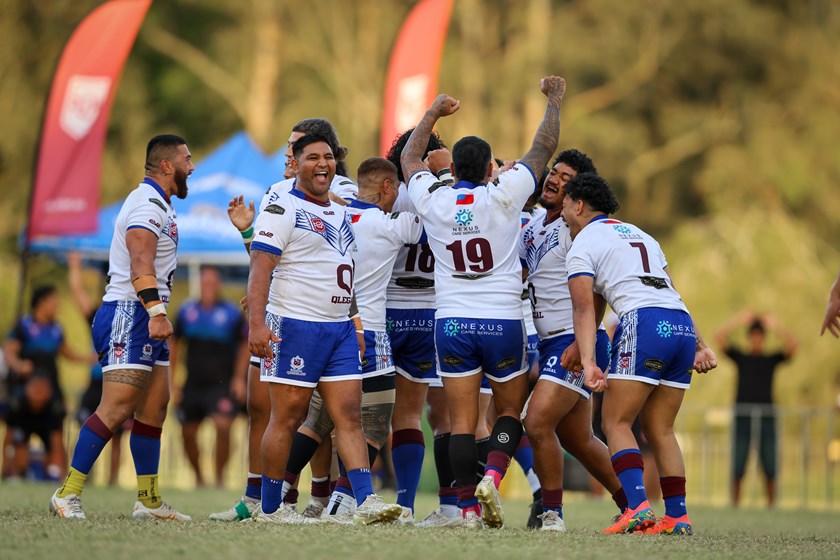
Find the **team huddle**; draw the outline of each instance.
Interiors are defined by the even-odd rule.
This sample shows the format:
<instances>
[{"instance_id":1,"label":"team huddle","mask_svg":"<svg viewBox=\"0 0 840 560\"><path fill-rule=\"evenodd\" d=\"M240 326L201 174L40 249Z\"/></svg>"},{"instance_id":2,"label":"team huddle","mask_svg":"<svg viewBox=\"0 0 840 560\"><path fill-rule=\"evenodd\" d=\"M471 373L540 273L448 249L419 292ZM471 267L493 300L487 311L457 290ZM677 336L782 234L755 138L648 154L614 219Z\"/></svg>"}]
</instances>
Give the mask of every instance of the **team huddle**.
<instances>
[{"instance_id":1,"label":"team huddle","mask_svg":"<svg viewBox=\"0 0 840 560\"><path fill-rule=\"evenodd\" d=\"M386 158L368 158L359 165L356 183L349 179L336 133L324 119L305 119L290 134L285 179L271 186L257 209L237 196L227 209L251 256L246 305L252 366L248 372L249 472L243 497L232 508L210 516L214 520L291 524L328 523L357 524L397 523L422 527L500 528L506 521L498 488L514 456L525 468L535 499L528 526L563 532L563 452L568 450L611 494L619 511L604 533L692 534L685 498L685 466L672 428L693 372L709 372L717 363L675 289L660 245L640 228L610 217L620 208L612 190L588 156L572 148L556 155L565 80L551 75L540 82L547 108L527 153L499 166L487 141L471 135L461 139L448 151L433 129L437 121L458 112L459 101L440 94L415 128L398 137ZM166 314L179 239L171 196L185 197L192 165L185 139L166 134L152 139L147 149L145 180L127 199L118 217L111 248L109 283L93 324L94 341L103 369L103 400L81 429L67 478L51 499L50 508L62 518L85 518L80 497L89 471L116 428L133 416L130 444L139 482L134 518L190 520L161 499L157 481L161 431L168 401L169 352L165 340L173 331ZM440 506L420 520L413 509L426 448L420 422L425 408L433 433ZM651 444L665 503L665 515L657 518L645 495L642 456L631 426L638 416ZM390 436L398 502L390 505L374 493L370 468ZM591 393L604 392L602 415L607 445L593 435ZM298 477L308 463L312 473L311 501L301 512L297 509ZM612 344L602 323L607 305L620 317Z\"/></svg>"}]
</instances>

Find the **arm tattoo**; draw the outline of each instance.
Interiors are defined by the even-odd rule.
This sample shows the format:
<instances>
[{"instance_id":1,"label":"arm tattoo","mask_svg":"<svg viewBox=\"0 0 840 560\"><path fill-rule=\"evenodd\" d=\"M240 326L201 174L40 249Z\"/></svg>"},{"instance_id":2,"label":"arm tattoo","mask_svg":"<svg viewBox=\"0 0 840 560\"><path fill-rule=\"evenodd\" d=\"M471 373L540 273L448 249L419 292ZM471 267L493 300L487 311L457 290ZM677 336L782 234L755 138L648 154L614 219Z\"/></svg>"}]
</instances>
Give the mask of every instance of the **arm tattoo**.
<instances>
[{"instance_id":1,"label":"arm tattoo","mask_svg":"<svg viewBox=\"0 0 840 560\"><path fill-rule=\"evenodd\" d=\"M413 174L420 171L429 171L428 166L423 163L422 158L424 150L428 144L430 136L437 119L434 115L427 111L410 136L408 141L403 150L400 159L404 177L407 184Z\"/></svg>"},{"instance_id":2,"label":"arm tattoo","mask_svg":"<svg viewBox=\"0 0 840 560\"><path fill-rule=\"evenodd\" d=\"M252 251L249 249L250 259L253 264L254 259L260 258L260 255L264 255L272 261L275 266L279 263L280 257L281 255L276 254L265 251L257 250L256 249Z\"/></svg>"},{"instance_id":3,"label":"arm tattoo","mask_svg":"<svg viewBox=\"0 0 840 560\"><path fill-rule=\"evenodd\" d=\"M151 372L140 370L114 370L103 373L103 381L107 383L118 383L132 386L142 390L146 387L151 377Z\"/></svg>"},{"instance_id":4,"label":"arm tattoo","mask_svg":"<svg viewBox=\"0 0 840 560\"><path fill-rule=\"evenodd\" d=\"M528 166L538 178L546 166L557 147L560 133L560 110L561 98L549 97L544 117L538 128L529 151L519 160Z\"/></svg>"}]
</instances>

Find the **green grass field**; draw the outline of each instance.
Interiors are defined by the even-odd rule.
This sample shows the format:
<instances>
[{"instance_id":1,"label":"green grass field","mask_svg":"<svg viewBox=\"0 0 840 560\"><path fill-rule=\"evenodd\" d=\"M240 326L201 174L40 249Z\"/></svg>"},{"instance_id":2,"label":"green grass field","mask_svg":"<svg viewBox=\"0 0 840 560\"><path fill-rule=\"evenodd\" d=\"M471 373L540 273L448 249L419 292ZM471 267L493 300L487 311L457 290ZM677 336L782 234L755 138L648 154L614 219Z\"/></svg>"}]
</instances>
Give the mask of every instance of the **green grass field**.
<instances>
[{"instance_id":1,"label":"green grass field","mask_svg":"<svg viewBox=\"0 0 840 560\"><path fill-rule=\"evenodd\" d=\"M507 528L471 533L463 529L431 530L393 526L360 528L321 525L302 527L280 527L251 524L223 524L204 520L210 512L229 506L238 496L232 491L165 491L166 500L198 520L188 524L132 521L130 514L134 496L130 490L90 487L84 494L87 521L61 521L48 513L47 506L53 487L48 485L0 485L0 559L77 558L111 560L189 558L206 560L218 558L354 559L451 559L600 558L670 558L840 558L840 515L800 511L772 511L694 508L690 511L696 534L689 538L632 535L604 536L598 534L614 513L610 502L593 501L572 495L564 508L568 531L563 534L542 534L524 529L528 503L510 501L506 503ZM417 502L418 513L423 516L436 506L436 496L422 495ZM301 504L309 498L301 495Z\"/></svg>"}]
</instances>

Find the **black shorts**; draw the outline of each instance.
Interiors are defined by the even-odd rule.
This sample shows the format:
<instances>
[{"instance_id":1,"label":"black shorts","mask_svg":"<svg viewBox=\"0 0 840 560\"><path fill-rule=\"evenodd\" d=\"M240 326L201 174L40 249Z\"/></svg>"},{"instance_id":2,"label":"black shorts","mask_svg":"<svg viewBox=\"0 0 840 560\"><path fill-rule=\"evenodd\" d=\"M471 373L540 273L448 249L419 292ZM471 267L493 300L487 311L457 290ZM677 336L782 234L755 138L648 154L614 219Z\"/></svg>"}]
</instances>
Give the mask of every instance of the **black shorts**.
<instances>
[{"instance_id":1,"label":"black shorts","mask_svg":"<svg viewBox=\"0 0 840 560\"><path fill-rule=\"evenodd\" d=\"M43 414L34 415L24 414L12 414L7 419L7 425L14 445L27 445L33 435L37 435L43 443L45 450L49 453L51 450L51 443L50 434L63 430L63 423L64 415L48 410Z\"/></svg>"},{"instance_id":2,"label":"black shorts","mask_svg":"<svg viewBox=\"0 0 840 560\"><path fill-rule=\"evenodd\" d=\"M208 387L196 387L184 386L183 397L177 412L179 421L183 424L188 423L200 422L207 417L215 415L236 416L238 409L227 385Z\"/></svg>"}]
</instances>

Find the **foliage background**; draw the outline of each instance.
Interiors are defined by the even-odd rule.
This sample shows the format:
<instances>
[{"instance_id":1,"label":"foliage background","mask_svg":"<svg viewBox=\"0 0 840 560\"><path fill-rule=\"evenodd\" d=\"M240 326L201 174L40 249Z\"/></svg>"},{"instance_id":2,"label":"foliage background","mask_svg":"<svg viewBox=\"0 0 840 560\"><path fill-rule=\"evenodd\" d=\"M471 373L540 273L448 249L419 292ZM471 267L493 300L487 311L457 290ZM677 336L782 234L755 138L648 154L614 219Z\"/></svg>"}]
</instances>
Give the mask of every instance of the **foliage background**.
<instances>
[{"instance_id":1,"label":"foliage background","mask_svg":"<svg viewBox=\"0 0 840 560\"><path fill-rule=\"evenodd\" d=\"M840 391L840 346L834 339L817 337L829 285L840 267L840 148L835 138L840 127L840 2L833 0L646 0L635 2L616 0L456 0L440 77L440 89L463 101L460 114L441 123L440 132L450 144L466 133L488 138L498 156L512 159L525 151L545 105L537 87L540 76L551 72L565 76L569 85L563 112L562 147L578 147L592 155L601 173L615 186L623 206L617 217L637 224L658 237L667 253L677 286L708 338L727 317L745 307L775 314L801 339L801 352L777 377L776 397L781 403L829 405ZM114 104L103 166L102 203L120 200L141 175L144 144L155 132L172 131L186 135L197 159L244 127L265 151L281 148L294 121L318 115L331 119L350 151L350 168L377 151L382 92L390 46L412 2L401 0L293 2L266 0L159 0L153 4L127 65ZM36 138L51 77L61 49L75 25L100 2L89 0L11 0L0 13L0 104L5 131L0 137L0 182L5 188L0 210L0 290L7 304L0 308L0 327L13 320L17 237L24 226ZM734 370L723 358L720 370L696 383L686 399L695 403L728 403L734 394ZM63 267L38 259L32 284L62 279ZM86 343L84 324L69 304L61 314L76 340Z\"/></svg>"}]
</instances>

